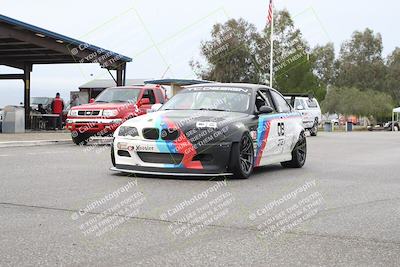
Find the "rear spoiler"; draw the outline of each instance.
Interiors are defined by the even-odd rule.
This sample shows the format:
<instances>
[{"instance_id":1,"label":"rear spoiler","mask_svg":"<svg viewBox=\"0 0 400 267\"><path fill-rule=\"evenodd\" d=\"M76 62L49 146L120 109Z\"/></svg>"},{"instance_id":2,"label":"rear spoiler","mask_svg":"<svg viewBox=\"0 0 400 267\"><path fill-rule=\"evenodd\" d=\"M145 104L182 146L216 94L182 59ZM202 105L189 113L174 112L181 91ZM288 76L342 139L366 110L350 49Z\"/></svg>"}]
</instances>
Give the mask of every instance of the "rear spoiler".
<instances>
[{"instance_id":1,"label":"rear spoiler","mask_svg":"<svg viewBox=\"0 0 400 267\"><path fill-rule=\"evenodd\" d=\"M296 97L308 97L309 99L313 99L314 97L313 93L286 93L282 95L285 97L289 97L291 98L290 101L291 106L294 107L294 104Z\"/></svg>"}]
</instances>

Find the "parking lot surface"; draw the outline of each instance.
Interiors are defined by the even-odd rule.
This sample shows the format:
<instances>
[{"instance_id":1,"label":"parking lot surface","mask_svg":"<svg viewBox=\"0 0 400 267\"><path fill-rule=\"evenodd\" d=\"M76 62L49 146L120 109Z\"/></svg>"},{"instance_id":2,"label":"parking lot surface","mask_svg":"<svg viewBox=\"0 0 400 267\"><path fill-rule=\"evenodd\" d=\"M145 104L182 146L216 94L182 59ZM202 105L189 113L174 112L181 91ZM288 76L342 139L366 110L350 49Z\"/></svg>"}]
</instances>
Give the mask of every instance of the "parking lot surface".
<instances>
[{"instance_id":1,"label":"parking lot surface","mask_svg":"<svg viewBox=\"0 0 400 267\"><path fill-rule=\"evenodd\" d=\"M364 266L400 266L400 134L388 132L355 132L351 133L322 133L317 137L308 137L308 159L303 169L284 169L279 165L260 168L247 180L228 180L188 179L169 177L135 177L110 172L110 146L80 147L70 144L0 149L0 241L0 265L26 266L30 265L99 266L285 266L297 265Z\"/></svg>"}]
</instances>

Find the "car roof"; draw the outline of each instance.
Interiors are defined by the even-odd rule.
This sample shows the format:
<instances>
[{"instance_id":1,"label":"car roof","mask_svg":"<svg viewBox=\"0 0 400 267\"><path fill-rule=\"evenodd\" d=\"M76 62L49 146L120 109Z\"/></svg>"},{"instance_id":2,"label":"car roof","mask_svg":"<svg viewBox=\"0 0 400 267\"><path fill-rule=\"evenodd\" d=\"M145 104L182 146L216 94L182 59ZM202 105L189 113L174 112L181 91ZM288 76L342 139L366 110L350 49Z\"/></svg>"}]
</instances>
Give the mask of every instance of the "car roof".
<instances>
[{"instance_id":1,"label":"car roof","mask_svg":"<svg viewBox=\"0 0 400 267\"><path fill-rule=\"evenodd\" d=\"M184 87L186 88L201 87L206 87L204 86L211 87L238 87L251 89L256 90L261 88L277 90L265 85L258 84L242 83L220 83L216 82L214 83L208 83L198 84Z\"/></svg>"},{"instance_id":2,"label":"car roof","mask_svg":"<svg viewBox=\"0 0 400 267\"><path fill-rule=\"evenodd\" d=\"M120 86L110 87L106 89L159 89L161 88L155 85L153 85L147 86L149 85L140 86L141 85L137 86Z\"/></svg>"}]
</instances>

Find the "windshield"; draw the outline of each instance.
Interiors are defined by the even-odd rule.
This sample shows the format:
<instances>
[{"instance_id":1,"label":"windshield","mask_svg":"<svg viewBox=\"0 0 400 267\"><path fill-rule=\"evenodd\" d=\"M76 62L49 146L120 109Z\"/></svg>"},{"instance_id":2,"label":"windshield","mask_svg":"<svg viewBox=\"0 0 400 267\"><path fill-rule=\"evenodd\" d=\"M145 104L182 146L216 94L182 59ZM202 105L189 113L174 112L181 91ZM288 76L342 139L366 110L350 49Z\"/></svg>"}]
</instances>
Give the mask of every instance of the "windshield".
<instances>
[{"instance_id":1,"label":"windshield","mask_svg":"<svg viewBox=\"0 0 400 267\"><path fill-rule=\"evenodd\" d=\"M160 110L214 110L219 111L242 112L248 111L249 107L251 93L249 89L225 87L194 87L181 92L170 99Z\"/></svg>"},{"instance_id":2,"label":"windshield","mask_svg":"<svg viewBox=\"0 0 400 267\"><path fill-rule=\"evenodd\" d=\"M31 104L35 105L39 105L40 104L44 105L48 104L49 100L49 98L45 97L32 97L31 100Z\"/></svg>"},{"instance_id":3,"label":"windshield","mask_svg":"<svg viewBox=\"0 0 400 267\"><path fill-rule=\"evenodd\" d=\"M98 103L105 103L132 102L136 102L138 98L139 94L141 90L139 88L135 89L129 88L109 88L104 91L96 98L95 102Z\"/></svg>"}]
</instances>

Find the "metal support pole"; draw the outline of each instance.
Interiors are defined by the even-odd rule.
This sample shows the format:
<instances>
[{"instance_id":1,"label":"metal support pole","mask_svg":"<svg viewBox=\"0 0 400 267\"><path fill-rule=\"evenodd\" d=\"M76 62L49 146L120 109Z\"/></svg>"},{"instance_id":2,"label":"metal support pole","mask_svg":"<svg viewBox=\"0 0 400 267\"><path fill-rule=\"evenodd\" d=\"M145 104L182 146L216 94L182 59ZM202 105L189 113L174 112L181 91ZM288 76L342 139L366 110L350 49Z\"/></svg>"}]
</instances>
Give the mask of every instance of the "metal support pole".
<instances>
[{"instance_id":1,"label":"metal support pole","mask_svg":"<svg viewBox=\"0 0 400 267\"><path fill-rule=\"evenodd\" d=\"M122 69L118 69L117 72L117 86L122 86L123 84L123 80L122 82L123 78L123 71Z\"/></svg>"},{"instance_id":2,"label":"metal support pole","mask_svg":"<svg viewBox=\"0 0 400 267\"><path fill-rule=\"evenodd\" d=\"M394 116L394 111L392 111L392 126L391 124L392 128L392 133L394 130L394 118L395 114Z\"/></svg>"},{"instance_id":3,"label":"metal support pole","mask_svg":"<svg viewBox=\"0 0 400 267\"><path fill-rule=\"evenodd\" d=\"M123 86L126 86L126 64L124 64L123 79Z\"/></svg>"},{"instance_id":4,"label":"metal support pole","mask_svg":"<svg viewBox=\"0 0 400 267\"><path fill-rule=\"evenodd\" d=\"M117 70L117 86L124 86L125 84L125 78L126 64L122 64Z\"/></svg>"},{"instance_id":5,"label":"metal support pole","mask_svg":"<svg viewBox=\"0 0 400 267\"><path fill-rule=\"evenodd\" d=\"M25 129L30 129L31 124L30 123L30 74L32 70L32 65L28 64L25 64L24 67L24 99L25 119Z\"/></svg>"}]
</instances>

